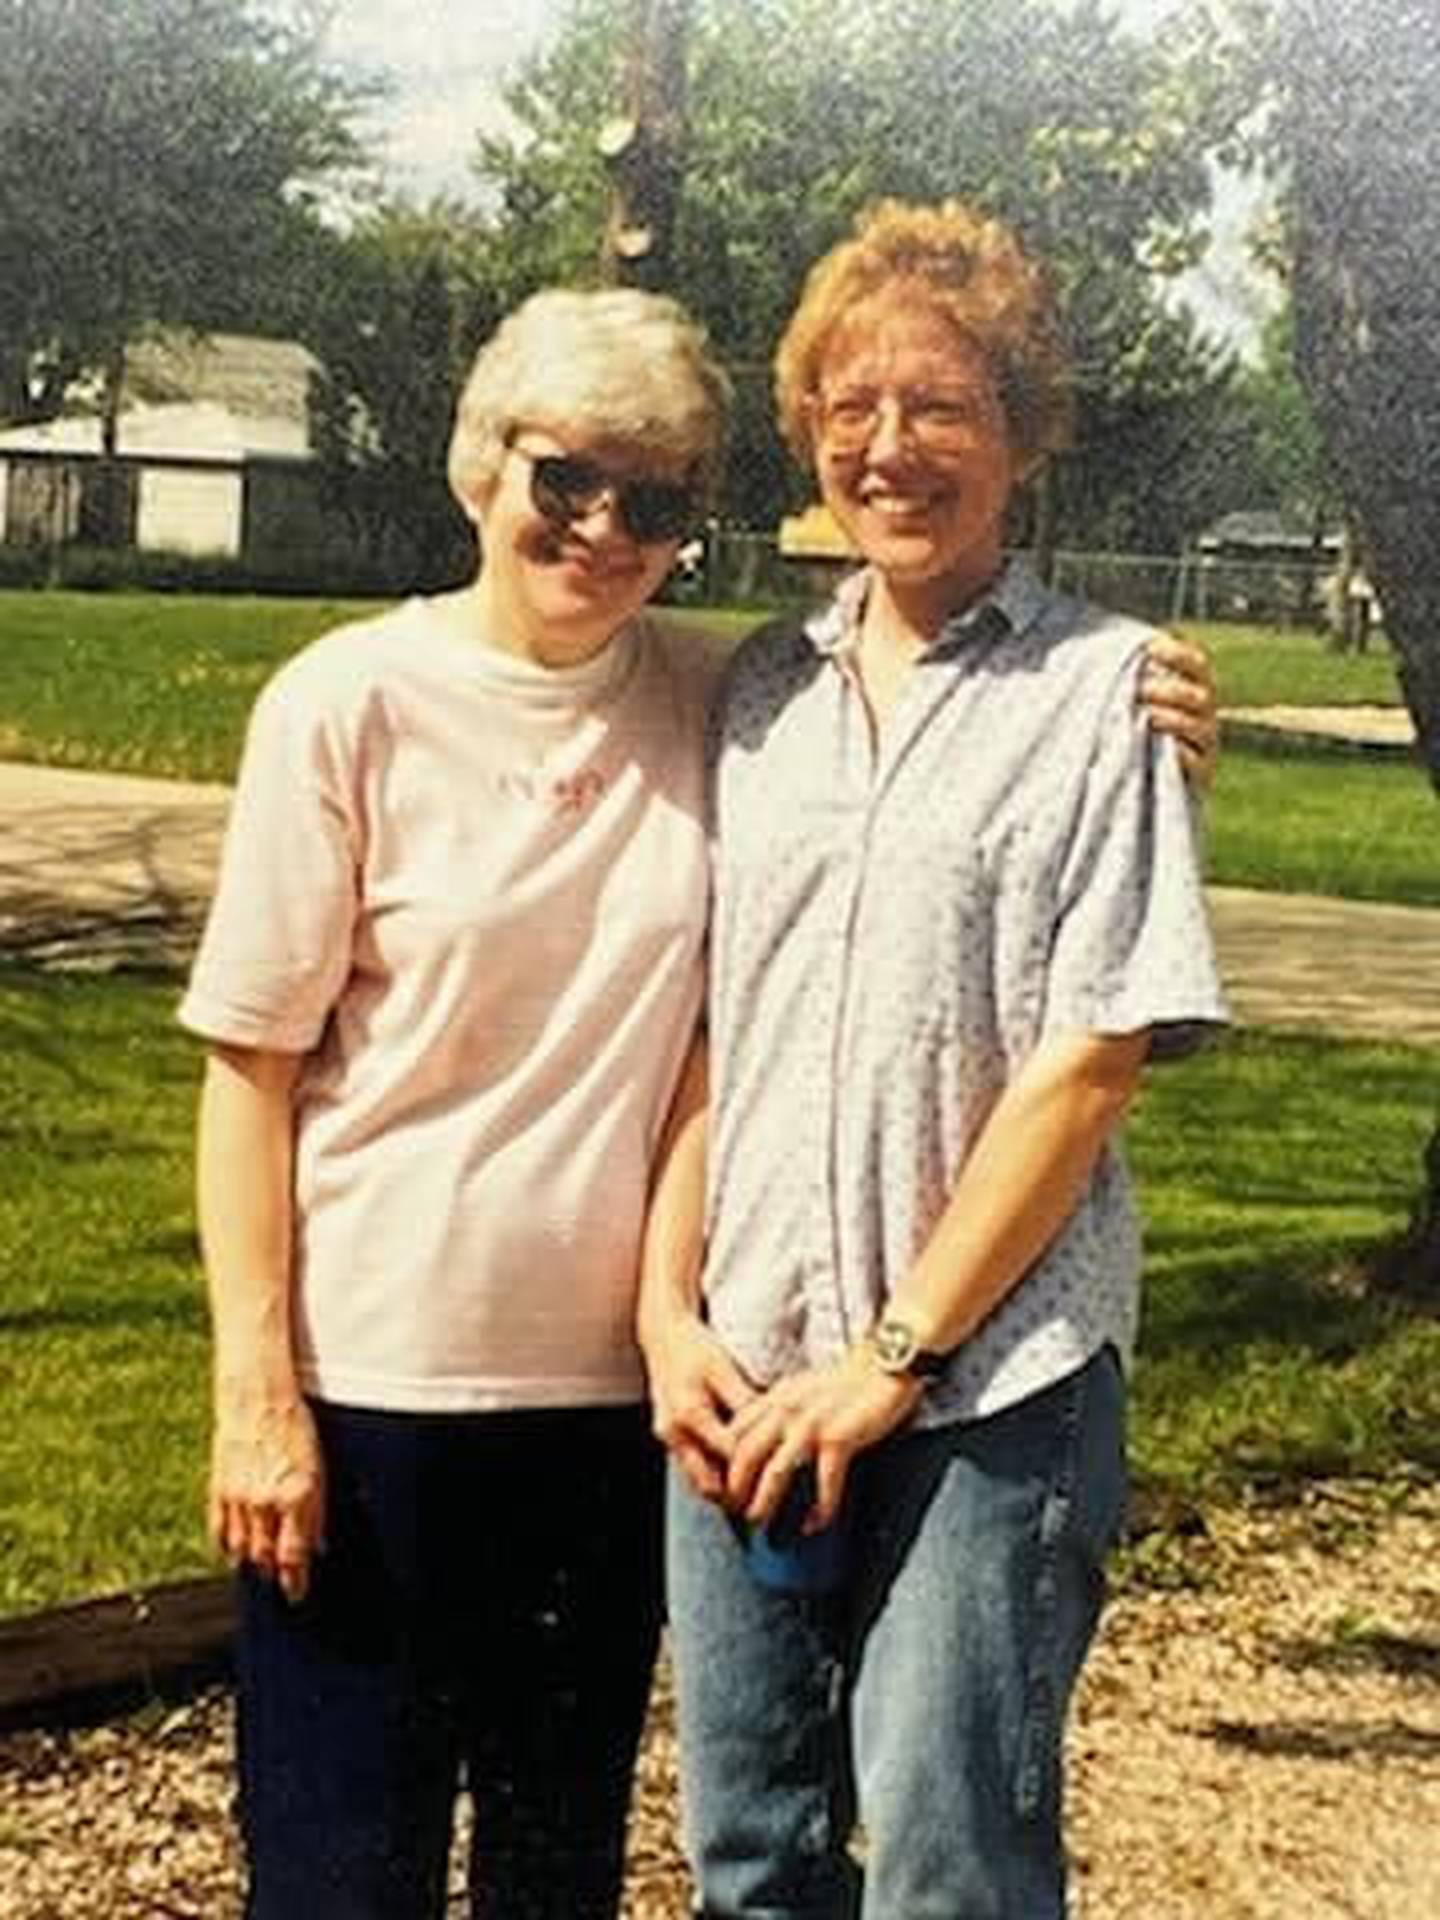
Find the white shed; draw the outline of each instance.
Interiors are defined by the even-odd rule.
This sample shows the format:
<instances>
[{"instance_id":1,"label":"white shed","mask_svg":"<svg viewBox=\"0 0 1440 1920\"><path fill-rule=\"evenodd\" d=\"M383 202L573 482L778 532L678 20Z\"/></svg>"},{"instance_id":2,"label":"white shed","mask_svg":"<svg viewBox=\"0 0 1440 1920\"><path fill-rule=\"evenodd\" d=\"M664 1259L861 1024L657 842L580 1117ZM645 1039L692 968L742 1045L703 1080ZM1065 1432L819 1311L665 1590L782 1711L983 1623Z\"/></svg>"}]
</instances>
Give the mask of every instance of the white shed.
<instances>
[{"instance_id":1,"label":"white shed","mask_svg":"<svg viewBox=\"0 0 1440 1920\"><path fill-rule=\"evenodd\" d=\"M238 557L247 550L247 477L260 467L309 466L309 383L317 363L296 343L223 335L203 339L171 337L132 349L127 366L127 392L133 397L119 418L116 453L126 478L131 539L141 550ZM62 544L85 536L85 482L100 467L101 425L93 394L53 421L0 431L0 542Z\"/></svg>"}]
</instances>

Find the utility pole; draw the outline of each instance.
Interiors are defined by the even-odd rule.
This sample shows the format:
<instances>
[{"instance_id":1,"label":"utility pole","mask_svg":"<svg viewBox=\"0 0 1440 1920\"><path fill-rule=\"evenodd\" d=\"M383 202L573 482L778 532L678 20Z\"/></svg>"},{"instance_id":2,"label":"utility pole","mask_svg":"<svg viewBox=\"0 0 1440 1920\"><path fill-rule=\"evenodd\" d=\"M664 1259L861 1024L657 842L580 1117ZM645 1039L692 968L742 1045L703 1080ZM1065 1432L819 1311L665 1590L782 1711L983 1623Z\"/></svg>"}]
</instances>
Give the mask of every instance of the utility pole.
<instances>
[{"instance_id":1,"label":"utility pole","mask_svg":"<svg viewBox=\"0 0 1440 1920\"><path fill-rule=\"evenodd\" d=\"M686 125L686 55L692 0L632 0L625 111L602 127L596 142L612 176L612 196L602 255L606 278L614 283L661 291L672 285L674 228L683 172Z\"/></svg>"}]
</instances>

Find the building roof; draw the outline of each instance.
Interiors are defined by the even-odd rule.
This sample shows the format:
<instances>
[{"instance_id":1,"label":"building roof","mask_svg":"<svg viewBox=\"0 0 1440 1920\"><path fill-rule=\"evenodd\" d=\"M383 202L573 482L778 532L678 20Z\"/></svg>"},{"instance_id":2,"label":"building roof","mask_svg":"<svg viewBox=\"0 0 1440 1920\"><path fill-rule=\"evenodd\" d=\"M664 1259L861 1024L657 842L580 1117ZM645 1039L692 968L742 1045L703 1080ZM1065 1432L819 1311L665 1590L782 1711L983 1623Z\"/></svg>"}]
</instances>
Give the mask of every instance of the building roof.
<instances>
[{"instance_id":1,"label":"building roof","mask_svg":"<svg viewBox=\"0 0 1440 1920\"><path fill-rule=\"evenodd\" d=\"M1313 527L1293 520L1278 510L1238 510L1227 514L1200 535L1196 544L1203 552L1224 548L1254 551L1300 553L1329 552L1339 548L1340 535L1328 532L1317 536Z\"/></svg>"},{"instance_id":2,"label":"building roof","mask_svg":"<svg viewBox=\"0 0 1440 1920\"><path fill-rule=\"evenodd\" d=\"M282 420L244 418L215 402L126 407L120 417L116 451L123 456L234 465L256 456L306 458L310 454L305 426ZM0 453L41 454L98 457L102 448L99 416L66 415L49 422L0 432Z\"/></svg>"},{"instance_id":3,"label":"building roof","mask_svg":"<svg viewBox=\"0 0 1440 1920\"><path fill-rule=\"evenodd\" d=\"M778 536L778 550L783 557L794 559L848 560L855 557L856 548L823 504L817 503L806 508L802 513L781 519Z\"/></svg>"},{"instance_id":4,"label":"building roof","mask_svg":"<svg viewBox=\"0 0 1440 1920\"><path fill-rule=\"evenodd\" d=\"M158 404L209 401L225 407L239 418L308 422L310 383L320 364L299 342L223 333L208 335L171 332L135 343L127 352L127 384L134 401Z\"/></svg>"},{"instance_id":5,"label":"building roof","mask_svg":"<svg viewBox=\"0 0 1440 1920\"><path fill-rule=\"evenodd\" d=\"M203 336L173 333L140 342L127 352L127 401L119 420L118 451L125 456L237 464L250 457L309 457L309 388L319 362L300 343L226 334ZM98 397L93 382L73 389L65 413L50 421L0 431L0 452L98 456L100 452Z\"/></svg>"}]
</instances>

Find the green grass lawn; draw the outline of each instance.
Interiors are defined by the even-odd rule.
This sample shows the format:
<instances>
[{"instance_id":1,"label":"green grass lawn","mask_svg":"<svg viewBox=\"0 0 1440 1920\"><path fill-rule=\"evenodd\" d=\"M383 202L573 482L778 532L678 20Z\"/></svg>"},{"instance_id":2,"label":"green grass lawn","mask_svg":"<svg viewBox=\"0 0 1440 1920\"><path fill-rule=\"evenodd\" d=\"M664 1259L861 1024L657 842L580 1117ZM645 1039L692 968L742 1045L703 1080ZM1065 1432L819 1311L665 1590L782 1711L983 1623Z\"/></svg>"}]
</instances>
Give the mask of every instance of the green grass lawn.
<instances>
[{"instance_id":1,"label":"green grass lawn","mask_svg":"<svg viewBox=\"0 0 1440 1920\"><path fill-rule=\"evenodd\" d=\"M1322 747L1233 745L1226 746L1209 803L1209 877L1219 884L1440 907L1440 813L1433 788L1419 767L1401 758L1359 755Z\"/></svg>"},{"instance_id":2,"label":"green grass lawn","mask_svg":"<svg viewBox=\"0 0 1440 1920\"><path fill-rule=\"evenodd\" d=\"M0 1030L8 1071L0 1087L5 1170L0 1215L0 1613L176 1576L210 1565L201 1530L206 1371L202 1293L192 1244L189 1157L196 1050L172 1025L173 984L141 978L52 978L0 971ZM1131 1133L1151 1223L1147 1323L1137 1386L1135 1456L1144 1472L1192 1497L1276 1476L1383 1474L1409 1462L1440 1466L1440 1325L1359 1297L1339 1283L1344 1266L1401 1223L1434 1107L1435 1053L1294 1037L1248 1035L1196 1061L1154 1074Z\"/></svg>"},{"instance_id":3,"label":"green grass lawn","mask_svg":"<svg viewBox=\"0 0 1440 1920\"><path fill-rule=\"evenodd\" d=\"M0 1613L166 1577L204 1564L200 1519L206 1338L202 1294L192 1243L190 1188L191 1124L198 1051L169 1018L177 996L173 983L139 979L43 978L0 969L0 1046L7 1068L0 1086L0 1127L5 1175L0 1191L0 1564Z\"/></svg>"},{"instance_id":4,"label":"green grass lawn","mask_svg":"<svg viewBox=\"0 0 1440 1920\"><path fill-rule=\"evenodd\" d=\"M49 761L60 766L102 766L207 780L228 777L253 696L281 659L337 622L372 610L372 601L317 601L153 593L0 593L0 754ZM1396 705L1400 700L1392 658L1381 642L1368 654L1336 653L1316 634L1214 624L1184 628L1210 648L1226 707ZM706 611L675 614L733 639L761 620L762 611Z\"/></svg>"},{"instance_id":5,"label":"green grass lawn","mask_svg":"<svg viewBox=\"0 0 1440 1920\"><path fill-rule=\"evenodd\" d=\"M1281 704L1339 706L1362 704L1394 705L1402 703L1392 655L1384 640L1377 637L1365 654L1336 652L1324 637L1305 630L1187 622L1179 630L1203 642L1214 659L1222 704L1231 708Z\"/></svg>"},{"instance_id":6,"label":"green grass lawn","mask_svg":"<svg viewBox=\"0 0 1440 1920\"><path fill-rule=\"evenodd\" d=\"M1420 1155L1435 1119L1438 1058L1434 1051L1251 1031L1188 1062L1151 1071L1131 1128L1132 1159L1142 1185L1147 1225L1146 1315L1136 1396L1135 1454L1138 1466L1187 1491L1279 1476L1384 1474L1406 1461L1440 1468L1440 1321L1365 1295L1351 1283L1366 1252L1402 1228L1420 1179Z\"/></svg>"},{"instance_id":7,"label":"green grass lawn","mask_svg":"<svg viewBox=\"0 0 1440 1920\"><path fill-rule=\"evenodd\" d=\"M1434 792L1423 770L1402 756L1366 754L1279 738L1272 744L1227 742L1210 806L1210 877L1221 884L1440 907L1440 858L1436 857L1440 821ZM1392 656L1380 640L1365 655L1336 653L1315 633L1217 624L1184 628L1211 650L1224 706L1398 704L1400 699Z\"/></svg>"},{"instance_id":8,"label":"green grass lawn","mask_svg":"<svg viewBox=\"0 0 1440 1920\"><path fill-rule=\"evenodd\" d=\"M232 770L246 714L261 683L283 658L327 627L369 610L375 603L148 594L0 591L0 754L64 764L198 778L226 778ZM1225 705L1397 703L1399 699L1391 657L1382 644L1367 655L1339 655L1311 633L1214 624L1186 628L1212 651ZM675 616L735 639L764 616L753 610L682 612Z\"/></svg>"},{"instance_id":9,"label":"green grass lawn","mask_svg":"<svg viewBox=\"0 0 1440 1920\"><path fill-rule=\"evenodd\" d=\"M0 756L50 764L205 780L226 780L232 776L248 712L261 685L283 658L320 632L366 610L364 603L243 597L11 591L0 593Z\"/></svg>"},{"instance_id":10,"label":"green grass lawn","mask_svg":"<svg viewBox=\"0 0 1440 1920\"><path fill-rule=\"evenodd\" d=\"M229 780L233 774L250 708L262 684L285 658L328 628L378 609L377 602L144 594L0 591L0 758L194 780ZM678 619L736 639L763 617L755 611L676 613Z\"/></svg>"}]
</instances>

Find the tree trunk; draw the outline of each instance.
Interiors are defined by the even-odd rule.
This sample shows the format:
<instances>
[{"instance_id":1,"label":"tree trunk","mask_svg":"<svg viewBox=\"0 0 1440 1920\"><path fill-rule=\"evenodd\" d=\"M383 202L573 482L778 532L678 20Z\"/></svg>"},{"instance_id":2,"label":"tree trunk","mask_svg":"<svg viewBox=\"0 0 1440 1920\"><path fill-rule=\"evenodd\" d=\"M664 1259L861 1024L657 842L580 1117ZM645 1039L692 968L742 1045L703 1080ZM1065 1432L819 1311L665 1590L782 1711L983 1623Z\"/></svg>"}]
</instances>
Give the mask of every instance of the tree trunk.
<instances>
[{"instance_id":1,"label":"tree trunk","mask_svg":"<svg viewBox=\"0 0 1440 1920\"><path fill-rule=\"evenodd\" d=\"M674 237L683 169L686 125L686 57L692 0L634 0L625 113L600 132L600 149L612 172L612 203L603 245L603 265L608 280L658 291L672 286Z\"/></svg>"},{"instance_id":2,"label":"tree trunk","mask_svg":"<svg viewBox=\"0 0 1440 1920\"><path fill-rule=\"evenodd\" d=\"M100 459L93 500L87 501L86 536L102 547L117 548L127 545L130 534L127 477L118 457L118 427L123 406L126 363L124 340L108 349L102 372Z\"/></svg>"},{"instance_id":3,"label":"tree trunk","mask_svg":"<svg viewBox=\"0 0 1440 1920\"><path fill-rule=\"evenodd\" d=\"M1440 174L1440 128L1434 111L1440 66L1433 0L1370 0L1364 9L1336 9L1330 0L1291 0L1285 125L1292 171L1297 362L1363 547L1425 766L1440 794L1440 393L1440 212L1434 185ZM1440 1301L1440 1129L1438 1125L1425 1157L1425 1181L1408 1236L1378 1267L1383 1278Z\"/></svg>"}]
</instances>

